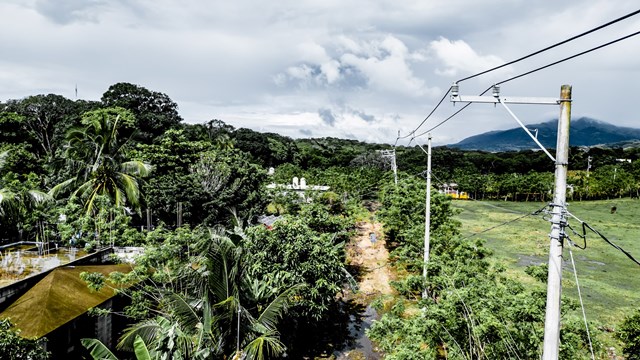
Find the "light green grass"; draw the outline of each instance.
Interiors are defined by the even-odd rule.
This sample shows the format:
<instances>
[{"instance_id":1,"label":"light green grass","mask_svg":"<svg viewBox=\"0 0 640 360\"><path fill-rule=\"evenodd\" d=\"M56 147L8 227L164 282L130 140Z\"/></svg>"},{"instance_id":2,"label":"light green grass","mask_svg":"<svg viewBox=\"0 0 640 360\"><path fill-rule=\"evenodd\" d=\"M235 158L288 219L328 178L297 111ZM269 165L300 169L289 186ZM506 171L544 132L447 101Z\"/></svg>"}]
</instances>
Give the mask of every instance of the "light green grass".
<instances>
[{"instance_id":1,"label":"light green grass","mask_svg":"<svg viewBox=\"0 0 640 360\"><path fill-rule=\"evenodd\" d=\"M630 314L633 309L640 307L640 266L634 263L623 254L606 243L593 233L587 233L587 250L572 249L587 315L590 320L597 320L603 325L614 328L626 314ZM523 269L528 265L548 262L550 223L539 216L526 217L518 221L492 230L476 236L486 241L487 247L494 251L496 259L504 261L508 264L508 272L518 278L527 279ZM640 200L624 199L601 201L570 202L568 208L571 213L587 223L640 260ZM462 211L457 217L462 223L462 235L467 236L521 216L522 212L530 213L544 206L545 203L488 201L454 201L454 206ZM564 256L565 260L563 276L563 293L573 298L578 298L568 250L565 245ZM579 222L571 218L569 224L577 230L581 230ZM567 230L574 242L582 244L582 240ZM616 214L611 214L611 208L614 204L617 208Z\"/></svg>"}]
</instances>

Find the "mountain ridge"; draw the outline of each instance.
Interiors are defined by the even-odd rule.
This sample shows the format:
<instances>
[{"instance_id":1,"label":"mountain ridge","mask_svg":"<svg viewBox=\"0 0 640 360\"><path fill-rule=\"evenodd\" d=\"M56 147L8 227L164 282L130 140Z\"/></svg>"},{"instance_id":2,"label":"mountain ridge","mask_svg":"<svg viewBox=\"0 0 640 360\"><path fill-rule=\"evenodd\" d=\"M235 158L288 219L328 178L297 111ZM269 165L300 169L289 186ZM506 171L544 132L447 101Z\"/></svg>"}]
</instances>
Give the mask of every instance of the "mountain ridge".
<instances>
[{"instance_id":1,"label":"mountain ridge","mask_svg":"<svg viewBox=\"0 0 640 360\"><path fill-rule=\"evenodd\" d=\"M604 121L586 117L582 117L572 120L570 131L570 146L615 146L615 144L633 144L640 140L640 129L636 128L617 126ZM464 150L507 151L527 150L537 147L531 138L519 127L505 130L494 130L466 138L457 143L446 146ZM526 125L529 130L537 129L538 133L537 139L547 148L556 148L558 119L553 119L542 123Z\"/></svg>"}]
</instances>

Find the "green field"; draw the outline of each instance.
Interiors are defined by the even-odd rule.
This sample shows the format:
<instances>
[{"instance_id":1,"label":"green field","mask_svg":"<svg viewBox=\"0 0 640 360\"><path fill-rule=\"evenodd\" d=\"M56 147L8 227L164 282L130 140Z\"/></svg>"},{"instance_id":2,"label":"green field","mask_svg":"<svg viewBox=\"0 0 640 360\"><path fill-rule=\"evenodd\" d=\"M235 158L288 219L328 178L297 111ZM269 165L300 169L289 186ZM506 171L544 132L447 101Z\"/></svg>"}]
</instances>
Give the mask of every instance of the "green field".
<instances>
[{"instance_id":1,"label":"green field","mask_svg":"<svg viewBox=\"0 0 640 360\"><path fill-rule=\"evenodd\" d=\"M586 250L572 249L585 306L589 320L597 320L603 325L614 328L626 314L630 314L632 309L640 307L640 267L629 259L622 253L608 244L594 233L588 233ZM540 215L527 217L476 236L485 240L487 247L493 250L496 259L505 261L508 265L509 273L519 278L530 279L524 272L526 265L546 263L548 259L550 223ZM624 199L597 201L571 202L568 208L571 213L587 223L640 260L640 200ZM488 201L454 201L454 206L462 211L457 217L462 223L462 235L468 236L518 217L523 213L530 213L543 207L544 203ZM563 294L578 299L577 292L568 250L565 244L563 272ZM569 224L577 230L581 230L580 222L570 218ZM568 231L574 242L582 244L582 239ZM611 213L611 206L616 206L616 213Z\"/></svg>"}]
</instances>

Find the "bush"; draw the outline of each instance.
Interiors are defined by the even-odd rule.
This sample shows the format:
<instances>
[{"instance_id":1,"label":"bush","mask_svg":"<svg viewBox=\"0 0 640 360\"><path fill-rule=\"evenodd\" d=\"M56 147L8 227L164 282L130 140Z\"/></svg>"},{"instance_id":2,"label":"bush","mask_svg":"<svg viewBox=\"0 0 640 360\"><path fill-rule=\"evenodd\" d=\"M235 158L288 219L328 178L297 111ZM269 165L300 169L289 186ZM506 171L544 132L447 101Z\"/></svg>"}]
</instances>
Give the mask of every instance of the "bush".
<instances>
[{"instance_id":1,"label":"bush","mask_svg":"<svg viewBox=\"0 0 640 360\"><path fill-rule=\"evenodd\" d=\"M637 309L634 314L624 319L615 335L619 339L625 343L623 347L623 352L627 357L628 360L640 360L640 309Z\"/></svg>"}]
</instances>

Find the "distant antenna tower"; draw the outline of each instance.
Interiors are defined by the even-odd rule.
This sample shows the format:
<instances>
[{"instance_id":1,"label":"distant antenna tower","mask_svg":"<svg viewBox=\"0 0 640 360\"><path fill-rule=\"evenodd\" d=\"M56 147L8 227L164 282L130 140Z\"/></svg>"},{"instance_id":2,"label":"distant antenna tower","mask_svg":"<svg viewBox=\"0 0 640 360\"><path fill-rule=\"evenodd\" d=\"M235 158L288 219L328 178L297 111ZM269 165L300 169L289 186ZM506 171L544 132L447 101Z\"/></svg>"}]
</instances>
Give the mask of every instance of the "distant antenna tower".
<instances>
[{"instance_id":1,"label":"distant antenna tower","mask_svg":"<svg viewBox=\"0 0 640 360\"><path fill-rule=\"evenodd\" d=\"M75 85L75 98L77 101L78 97L78 91L77 82Z\"/></svg>"}]
</instances>

